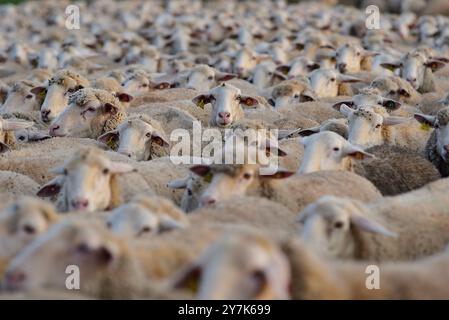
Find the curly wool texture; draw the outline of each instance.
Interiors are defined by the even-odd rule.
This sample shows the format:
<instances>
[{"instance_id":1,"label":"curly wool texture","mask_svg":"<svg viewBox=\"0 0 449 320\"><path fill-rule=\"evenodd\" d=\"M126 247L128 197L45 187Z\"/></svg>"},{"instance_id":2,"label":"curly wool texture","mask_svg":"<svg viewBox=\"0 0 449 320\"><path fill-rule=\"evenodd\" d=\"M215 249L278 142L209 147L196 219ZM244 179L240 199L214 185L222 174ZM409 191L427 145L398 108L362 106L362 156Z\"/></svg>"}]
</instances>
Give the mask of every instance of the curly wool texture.
<instances>
[{"instance_id":1,"label":"curly wool texture","mask_svg":"<svg viewBox=\"0 0 449 320\"><path fill-rule=\"evenodd\" d=\"M55 76L48 80L48 86L51 86L53 84L57 84L62 86L67 89L73 88L78 86L85 87L89 87L89 82L86 78L79 74L71 70L65 69L66 70L61 70L57 72Z\"/></svg>"}]
</instances>

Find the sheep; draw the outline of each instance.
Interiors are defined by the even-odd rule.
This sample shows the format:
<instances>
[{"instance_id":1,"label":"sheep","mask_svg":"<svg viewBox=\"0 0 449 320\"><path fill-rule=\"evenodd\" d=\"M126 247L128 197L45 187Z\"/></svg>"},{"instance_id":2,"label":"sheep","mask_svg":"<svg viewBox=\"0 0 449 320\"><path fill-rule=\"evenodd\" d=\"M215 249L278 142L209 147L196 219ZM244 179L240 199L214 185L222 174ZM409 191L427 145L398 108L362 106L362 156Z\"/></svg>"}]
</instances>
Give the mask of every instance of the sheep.
<instances>
[{"instance_id":1,"label":"sheep","mask_svg":"<svg viewBox=\"0 0 449 320\"><path fill-rule=\"evenodd\" d=\"M25 80L14 83L10 88L9 88L6 99L0 109L0 113L21 112L25 113L37 110L40 110L40 107L44 99L42 95L36 94L36 90L33 89L37 86L33 82Z\"/></svg>"},{"instance_id":2,"label":"sheep","mask_svg":"<svg viewBox=\"0 0 449 320\"><path fill-rule=\"evenodd\" d=\"M278 169L275 173L271 168L265 172L257 165L247 164L243 165L197 165L190 168L192 172L211 181L209 185L203 192L199 200L200 206L206 206L231 197L236 194L244 194L263 197L281 203L292 210L298 210L321 195L328 194L341 195L348 194L352 197L363 200L373 199L380 196L380 192L369 182L364 178L350 172L336 171L316 172L304 175L299 175L283 180L282 179L290 176L295 173ZM303 191L296 193L292 191L299 188ZM348 189L348 186L357 186L356 191L352 188ZM304 188L305 184L309 188Z\"/></svg>"},{"instance_id":3,"label":"sheep","mask_svg":"<svg viewBox=\"0 0 449 320\"><path fill-rule=\"evenodd\" d=\"M412 118L408 118L395 116L390 116L383 107L376 106L370 107L364 107L354 110L343 104L339 110L348 118L349 124L349 128L348 141L352 143L366 148L372 146L385 144L403 146L414 150L423 151L430 134L429 130L423 130L416 122L412 122Z\"/></svg>"},{"instance_id":4,"label":"sheep","mask_svg":"<svg viewBox=\"0 0 449 320\"><path fill-rule=\"evenodd\" d=\"M348 138L348 129L349 131L347 119L332 119L323 121L320 126L311 127L293 132L286 137L294 137L296 134L302 137L305 137L319 132L328 131L334 132L342 137L346 139Z\"/></svg>"},{"instance_id":5,"label":"sheep","mask_svg":"<svg viewBox=\"0 0 449 320\"><path fill-rule=\"evenodd\" d=\"M121 101L125 108L129 107L130 104L133 99L133 98L130 94L125 93L121 85L115 78L111 77L104 77L97 79L93 82L92 87L96 89L99 89L107 91L113 94L114 95Z\"/></svg>"},{"instance_id":6,"label":"sheep","mask_svg":"<svg viewBox=\"0 0 449 320\"><path fill-rule=\"evenodd\" d=\"M308 173L323 170L345 170L354 172L363 176L369 180L381 191L383 195L394 195L416 189L432 181L439 179L440 175L434 166L419 153L411 150L399 147L386 145L372 147L364 150L352 144L334 132L322 132L301 139L301 143L305 145L304 157L298 172L301 173ZM359 164L356 160L365 160Z\"/></svg>"},{"instance_id":7,"label":"sheep","mask_svg":"<svg viewBox=\"0 0 449 320\"><path fill-rule=\"evenodd\" d=\"M355 77L338 73L336 70L326 69L317 69L309 74L310 82L313 90L318 98L335 97L339 95L351 95L351 89L346 88L342 87L347 83L361 82L361 80Z\"/></svg>"},{"instance_id":8,"label":"sheep","mask_svg":"<svg viewBox=\"0 0 449 320\"><path fill-rule=\"evenodd\" d=\"M53 206L49 203L33 197L27 196L22 196L3 210L0 214L0 236L1 240L0 253L0 259L9 259L16 255L23 248L40 234L45 233L51 226L60 220Z\"/></svg>"},{"instance_id":9,"label":"sheep","mask_svg":"<svg viewBox=\"0 0 449 320\"><path fill-rule=\"evenodd\" d=\"M399 77L395 76L382 76L375 79L371 82L370 87L380 90L382 96L385 97L396 100L397 101L406 103L410 105L414 105L420 102L422 98L421 94L413 88L411 84L405 80Z\"/></svg>"},{"instance_id":10,"label":"sheep","mask_svg":"<svg viewBox=\"0 0 449 320\"><path fill-rule=\"evenodd\" d=\"M363 70L371 71L371 67L369 59L374 53L366 51L360 45L346 43L346 44L339 47L335 52L336 62L336 66L338 70L342 73L352 73L359 72Z\"/></svg>"},{"instance_id":11,"label":"sheep","mask_svg":"<svg viewBox=\"0 0 449 320\"><path fill-rule=\"evenodd\" d=\"M154 151L153 144L163 147L169 146L169 140L161 126L158 122L145 115L142 114L138 115L132 115L128 117L114 130L104 133L97 139L114 149L118 152L138 161L149 160L154 156ZM156 149L156 155L158 150Z\"/></svg>"},{"instance_id":12,"label":"sheep","mask_svg":"<svg viewBox=\"0 0 449 320\"><path fill-rule=\"evenodd\" d=\"M143 195L137 197L130 202L115 209L108 215L107 222L108 228L114 233L131 237L143 237L150 235L157 234L180 228L184 228L190 224L185 215L185 214L178 209L175 204L167 199L158 197L147 197Z\"/></svg>"},{"instance_id":13,"label":"sheep","mask_svg":"<svg viewBox=\"0 0 449 320\"><path fill-rule=\"evenodd\" d=\"M137 192L152 192L144 179L135 173L128 176L127 182L123 179L118 180L120 175L136 171L131 165L121 162L114 162L107 158L103 151L90 147L75 152L62 166L52 169L52 172L57 176L43 186L36 194L41 197L51 197L57 195L56 204L58 211L63 212L71 211L90 212L97 210L112 209L119 205L122 201L126 201L127 195Z\"/></svg>"},{"instance_id":14,"label":"sheep","mask_svg":"<svg viewBox=\"0 0 449 320\"><path fill-rule=\"evenodd\" d=\"M201 64L189 70L189 71L186 75L187 79L186 88L196 90L202 92L208 91L212 88L220 84L221 82L229 80L236 77L237 75L225 73L221 72L210 67L206 65L201 65Z\"/></svg>"},{"instance_id":15,"label":"sheep","mask_svg":"<svg viewBox=\"0 0 449 320\"><path fill-rule=\"evenodd\" d=\"M290 63L286 65L277 66L276 71L280 72L290 79L292 78L296 78L300 76L307 76L309 72L315 71L313 70L320 68L320 65L313 61L303 56L300 56L288 62ZM263 86L268 88L268 85Z\"/></svg>"},{"instance_id":16,"label":"sheep","mask_svg":"<svg viewBox=\"0 0 449 320\"><path fill-rule=\"evenodd\" d=\"M296 102L300 102L315 101L316 98L309 84L301 81L295 80L289 80L280 83L272 88L271 89L270 99L268 101L271 105L277 109L287 108L290 104Z\"/></svg>"},{"instance_id":17,"label":"sheep","mask_svg":"<svg viewBox=\"0 0 449 320\"><path fill-rule=\"evenodd\" d=\"M448 152L448 129L449 107L445 107L439 111L435 116L416 113L415 115L415 119L422 124L423 130L430 130L430 128L434 128L429 138L425 147L425 155L428 160L433 163L440 173L443 178L449 176L449 168L447 158Z\"/></svg>"},{"instance_id":18,"label":"sheep","mask_svg":"<svg viewBox=\"0 0 449 320\"><path fill-rule=\"evenodd\" d=\"M48 232L39 236L8 264L3 281L3 287L10 292L28 292L41 289L66 290L65 281L67 276L65 272L67 265L78 265L83 272L84 281L80 282L81 287L78 292L89 297L105 299L160 298L185 298L190 296L182 291L178 293L167 290L163 284L151 282L145 274L143 262L135 248L127 241L107 231L101 224L83 221L74 221L66 220L52 226Z\"/></svg>"},{"instance_id":19,"label":"sheep","mask_svg":"<svg viewBox=\"0 0 449 320\"><path fill-rule=\"evenodd\" d=\"M16 148L17 143L14 132L16 131L25 129L34 126L32 122L25 121L14 119L6 119L0 118L1 127L0 136L0 153L3 152L9 151L12 149Z\"/></svg>"},{"instance_id":20,"label":"sheep","mask_svg":"<svg viewBox=\"0 0 449 320\"><path fill-rule=\"evenodd\" d=\"M260 233L250 230L239 230L226 234L216 241L195 261L178 273L171 282L171 287L177 289L192 290L197 299L287 299L291 296L288 290L291 278L289 261L274 241Z\"/></svg>"},{"instance_id":21,"label":"sheep","mask_svg":"<svg viewBox=\"0 0 449 320\"><path fill-rule=\"evenodd\" d=\"M45 87L41 88L46 91L46 95L41 107L41 120L44 122L49 122L55 119L62 111L68 103L68 94L73 93L83 88L89 87L89 81L81 75L73 71L66 69L59 71L50 79Z\"/></svg>"},{"instance_id":22,"label":"sheep","mask_svg":"<svg viewBox=\"0 0 449 320\"><path fill-rule=\"evenodd\" d=\"M387 262L378 264L368 261L361 262L329 261L321 258L300 241L291 241L283 247L283 251L289 259L291 276L291 299L357 299L447 299L449 292L446 284L447 270L446 266L448 257L447 251L421 260L410 262ZM380 288L376 290L367 289L367 267L375 265L381 270L380 277Z\"/></svg>"},{"instance_id":23,"label":"sheep","mask_svg":"<svg viewBox=\"0 0 449 320\"><path fill-rule=\"evenodd\" d=\"M244 113L241 105L248 107L258 106L259 102L256 98L248 96L242 96L240 89L228 84L224 83L210 90L208 94L199 95L192 100L198 107L203 108L206 104L211 103L212 107L212 112L210 115L210 126L226 127L232 124L232 122L244 118Z\"/></svg>"},{"instance_id":24,"label":"sheep","mask_svg":"<svg viewBox=\"0 0 449 320\"><path fill-rule=\"evenodd\" d=\"M39 190L40 186L37 182L25 175L18 173L10 171L6 171L2 170L0 173L0 183L1 181L0 193L2 196L2 203L0 206L2 208L22 195L33 196Z\"/></svg>"},{"instance_id":25,"label":"sheep","mask_svg":"<svg viewBox=\"0 0 449 320\"><path fill-rule=\"evenodd\" d=\"M79 90L70 96L69 100L69 104L58 116L53 122L49 129L50 136L67 136L85 138L97 138L102 134L116 129L119 124L126 118L126 111L117 97L107 91L98 89L87 88Z\"/></svg>"}]
</instances>

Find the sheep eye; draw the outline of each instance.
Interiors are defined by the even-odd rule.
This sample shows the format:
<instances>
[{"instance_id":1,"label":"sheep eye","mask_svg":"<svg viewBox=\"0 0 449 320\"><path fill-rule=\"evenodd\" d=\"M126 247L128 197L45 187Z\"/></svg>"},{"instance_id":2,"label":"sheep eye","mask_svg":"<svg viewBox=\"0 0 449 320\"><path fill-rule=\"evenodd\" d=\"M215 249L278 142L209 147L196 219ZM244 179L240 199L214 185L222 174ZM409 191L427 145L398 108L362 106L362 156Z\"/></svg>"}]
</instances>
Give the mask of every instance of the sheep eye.
<instances>
[{"instance_id":1,"label":"sheep eye","mask_svg":"<svg viewBox=\"0 0 449 320\"><path fill-rule=\"evenodd\" d=\"M214 77L210 76L209 75L208 80L213 80L213 78Z\"/></svg>"},{"instance_id":2,"label":"sheep eye","mask_svg":"<svg viewBox=\"0 0 449 320\"><path fill-rule=\"evenodd\" d=\"M381 126L381 124L377 124L376 127L376 128L380 128Z\"/></svg>"},{"instance_id":3,"label":"sheep eye","mask_svg":"<svg viewBox=\"0 0 449 320\"><path fill-rule=\"evenodd\" d=\"M148 226L146 226L141 229L141 233L148 233L152 231L152 229Z\"/></svg>"},{"instance_id":4,"label":"sheep eye","mask_svg":"<svg viewBox=\"0 0 449 320\"><path fill-rule=\"evenodd\" d=\"M357 52L356 55L359 56L360 56L360 52Z\"/></svg>"},{"instance_id":5,"label":"sheep eye","mask_svg":"<svg viewBox=\"0 0 449 320\"><path fill-rule=\"evenodd\" d=\"M330 80L331 82L335 82L336 79L335 78L331 78Z\"/></svg>"},{"instance_id":6,"label":"sheep eye","mask_svg":"<svg viewBox=\"0 0 449 320\"><path fill-rule=\"evenodd\" d=\"M193 194L192 190L188 189L187 188L187 192L188 196L192 196Z\"/></svg>"},{"instance_id":7,"label":"sheep eye","mask_svg":"<svg viewBox=\"0 0 449 320\"><path fill-rule=\"evenodd\" d=\"M295 97L293 98L298 99L299 97L299 95L297 94L293 96Z\"/></svg>"},{"instance_id":8,"label":"sheep eye","mask_svg":"<svg viewBox=\"0 0 449 320\"><path fill-rule=\"evenodd\" d=\"M152 134L153 133L150 132L146 133L146 137L151 138Z\"/></svg>"},{"instance_id":9,"label":"sheep eye","mask_svg":"<svg viewBox=\"0 0 449 320\"><path fill-rule=\"evenodd\" d=\"M25 137L24 136L20 136L17 138L21 141L24 141L25 139Z\"/></svg>"},{"instance_id":10,"label":"sheep eye","mask_svg":"<svg viewBox=\"0 0 449 320\"><path fill-rule=\"evenodd\" d=\"M149 84L144 83L143 85L142 83L142 87L144 87L144 88L149 86L147 85Z\"/></svg>"},{"instance_id":11,"label":"sheep eye","mask_svg":"<svg viewBox=\"0 0 449 320\"><path fill-rule=\"evenodd\" d=\"M395 93L394 89L393 91L392 89L389 93L390 95L394 95Z\"/></svg>"},{"instance_id":12,"label":"sheep eye","mask_svg":"<svg viewBox=\"0 0 449 320\"><path fill-rule=\"evenodd\" d=\"M110 170L108 168L104 168L106 169L103 169L102 173L105 175L109 174Z\"/></svg>"},{"instance_id":13,"label":"sheep eye","mask_svg":"<svg viewBox=\"0 0 449 320\"><path fill-rule=\"evenodd\" d=\"M342 228L344 224L342 223L344 222L338 221L336 223L335 221L334 227L338 229Z\"/></svg>"},{"instance_id":14,"label":"sheep eye","mask_svg":"<svg viewBox=\"0 0 449 320\"><path fill-rule=\"evenodd\" d=\"M341 149L338 147L334 147L333 149L334 151L338 151Z\"/></svg>"},{"instance_id":15,"label":"sheep eye","mask_svg":"<svg viewBox=\"0 0 449 320\"><path fill-rule=\"evenodd\" d=\"M251 178L251 174L249 173L245 173L243 176L244 179L249 180Z\"/></svg>"},{"instance_id":16,"label":"sheep eye","mask_svg":"<svg viewBox=\"0 0 449 320\"><path fill-rule=\"evenodd\" d=\"M30 94L29 94L24 98L29 99L30 99L34 96Z\"/></svg>"}]
</instances>

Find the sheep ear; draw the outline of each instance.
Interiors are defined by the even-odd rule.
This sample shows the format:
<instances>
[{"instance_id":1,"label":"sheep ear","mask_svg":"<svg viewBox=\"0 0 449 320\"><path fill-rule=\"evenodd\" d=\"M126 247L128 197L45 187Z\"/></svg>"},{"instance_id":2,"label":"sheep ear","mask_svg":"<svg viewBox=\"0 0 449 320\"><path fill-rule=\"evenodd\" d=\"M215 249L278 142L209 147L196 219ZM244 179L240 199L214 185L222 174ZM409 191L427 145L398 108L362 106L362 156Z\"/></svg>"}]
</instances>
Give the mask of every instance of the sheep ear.
<instances>
[{"instance_id":1,"label":"sheep ear","mask_svg":"<svg viewBox=\"0 0 449 320\"><path fill-rule=\"evenodd\" d=\"M11 148L6 144L2 142L0 142L0 153L3 153L11 150Z\"/></svg>"},{"instance_id":2,"label":"sheep ear","mask_svg":"<svg viewBox=\"0 0 449 320\"><path fill-rule=\"evenodd\" d=\"M314 62L312 63L307 65L307 67L310 72L312 71L320 68L320 65L318 63Z\"/></svg>"},{"instance_id":3,"label":"sheep ear","mask_svg":"<svg viewBox=\"0 0 449 320\"><path fill-rule=\"evenodd\" d=\"M354 110L345 104L343 103L340 107L340 112L348 118L351 116L354 111Z\"/></svg>"},{"instance_id":4,"label":"sheep ear","mask_svg":"<svg viewBox=\"0 0 449 320\"><path fill-rule=\"evenodd\" d=\"M283 139L292 137L297 134L301 132L303 130L300 128L296 129L282 129L278 130L278 140L282 140Z\"/></svg>"},{"instance_id":5,"label":"sheep ear","mask_svg":"<svg viewBox=\"0 0 449 320\"><path fill-rule=\"evenodd\" d=\"M278 170L272 174L268 175L260 175L261 178L278 179L282 179L287 178L295 174L295 172L293 171L288 171L284 169L280 168L278 168Z\"/></svg>"},{"instance_id":6,"label":"sheep ear","mask_svg":"<svg viewBox=\"0 0 449 320\"><path fill-rule=\"evenodd\" d=\"M41 141L51 138L51 136L50 135L39 132L29 132L28 137L28 142L32 142Z\"/></svg>"},{"instance_id":7,"label":"sheep ear","mask_svg":"<svg viewBox=\"0 0 449 320\"><path fill-rule=\"evenodd\" d=\"M428 125L432 127L434 127L436 120L436 116L427 115L418 113L415 113L414 116L415 119L419 122L423 124Z\"/></svg>"},{"instance_id":8,"label":"sheep ear","mask_svg":"<svg viewBox=\"0 0 449 320\"><path fill-rule=\"evenodd\" d=\"M112 148L112 145L116 143L119 139L119 133L117 130L113 130L103 134L104 135L99 136L97 140L107 145Z\"/></svg>"},{"instance_id":9,"label":"sheep ear","mask_svg":"<svg viewBox=\"0 0 449 320\"><path fill-rule=\"evenodd\" d=\"M192 102L199 107L203 109L205 105L211 102L212 98L212 96L210 95L200 95L194 98L193 98Z\"/></svg>"},{"instance_id":10,"label":"sheep ear","mask_svg":"<svg viewBox=\"0 0 449 320\"><path fill-rule=\"evenodd\" d=\"M432 60L424 64L429 68L433 70L431 71L435 71L443 68L446 64L447 63L440 60Z\"/></svg>"},{"instance_id":11,"label":"sheep ear","mask_svg":"<svg viewBox=\"0 0 449 320\"><path fill-rule=\"evenodd\" d=\"M285 75L290 71L291 67L292 66L286 65L281 65L276 68L276 71L280 72Z\"/></svg>"},{"instance_id":12,"label":"sheep ear","mask_svg":"<svg viewBox=\"0 0 449 320\"><path fill-rule=\"evenodd\" d=\"M199 176L203 177L209 174L211 170L210 166L206 165L196 165L190 168L191 173L192 172Z\"/></svg>"},{"instance_id":13,"label":"sheep ear","mask_svg":"<svg viewBox=\"0 0 449 320\"><path fill-rule=\"evenodd\" d=\"M388 63L383 63L379 64L382 65L380 66L391 71L395 71L394 70L399 68L403 65L402 64L401 62L392 62Z\"/></svg>"},{"instance_id":14,"label":"sheep ear","mask_svg":"<svg viewBox=\"0 0 449 320\"><path fill-rule=\"evenodd\" d=\"M286 152L280 148L277 144L275 145L274 145L267 139L265 143L265 151L270 153L271 154L276 155L279 157L283 157L287 155L287 152Z\"/></svg>"},{"instance_id":15,"label":"sheep ear","mask_svg":"<svg viewBox=\"0 0 449 320\"><path fill-rule=\"evenodd\" d=\"M352 224L357 227L364 231L372 233L380 234L386 236L393 237L397 237L396 233L390 231L380 224L361 215L357 214L351 214L351 218L350 219Z\"/></svg>"},{"instance_id":16,"label":"sheep ear","mask_svg":"<svg viewBox=\"0 0 449 320\"><path fill-rule=\"evenodd\" d=\"M273 73L273 77L276 77L280 79L281 80L286 80L287 78L288 77L284 74L280 72L276 71Z\"/></svg>"},{"instance_id":17,"label":"sheep ear","mask_svg":"<svg viewBox=\"0 0 449 320\"><path fill-rule=\"evenodd\" d=\"M136 170L130 164L119 162L112 162L112 163L109 168L111 173L116 174L120 174L124 173L135 172Z\"/></svg>"},{"instance_id":18,"label":"sheep ear","mask_svg":"<svg viewBox=\"0 0 449 320\"><path fill-rule=\"evenodd\" d=\"M318 125L317 127L313 127L309 128L299 131L299 135L302 137L306 137L314 134L320 132L320 128Z\"/></svg>"},{"instance_id":19,"label":"sheep ear","mask_svg":"<svg viewBox=\"0 0 449 320\"><path fill-rule=\"evenodd\" d=\"M410 119L405 117L391 116L387 116L389 117L384 118L383 124L387 126L394 125L396 125L404 123L408 121Z\"/></svg>"},{"instance_id":20,"label":"sheep ear","mask_svg":"<svg viewBox=\"0 0 449 320\"><path fill-rule=\"evenodd\" d=\"M254 98L249 96L241 96L239 97L240 101L240 104L242 104L249 107L253 107L258 105L259 104L257 99Z\"/></svg>"},{"instance_id":21,"label":"sheep ear","mask_svg":"<svg viewBox=\"0 0 449 320\"><path fill-rule=\"evenodd\" d=\"M37 196L42 197L49 197L57 195L60 191L63 183L63 177L59 176L58 176L53 179L43 186L41 188L37 193Z\"/></svg>"},{"instance_id":22,"label":"sheep ear","mask_svg":"<svg viewBox=\"0 0 449 320\"><path fill-rule=\"evenodd\" d=\"M166 215L164 215L160 217L160 231L163 232L172 230L177 229L185 228L186 226L185 224L170 217Z\"/></svg>"},{"instance_id":23,"label":"sheep ear","mask_svg":"<svg viewBox=\"0 0 449 320\"><path fill-rule=\"evenodd\" d=\"M159 145L160 146L165 147L169 147L170 144L169 144L168 140L165 135L159 132L153 132L151 136L151 141Z\"/></svg>"},{"instance_id":24,"label":"sheep ear","mask_svg":"<svg viewBox=\"0 0 449 320\"><path fill-rule=\"evenodd\" d=\"M237 74L226 73L220 72L216 72L215 75L215 80L218 81L227 81L237 77Z\"/></svg>"},{"instance_id":25,"label":"sheep ear","mask_svg":"<svg viewBox=\"0 0 449 320\"><path fill-rule=\"evenodd\" d=\"M401 103L390 99L384 99L382 103L382 104L387 110L391 110L391 111L399 109L401 107Z\"/></svg>"},{"instance_id":26,"label":"sheep ear","mask_svg":"<svg viewBox=\"0 0 449 320\"><path fill-rule=\"evenodd\" d=\"M118 112L118 108L115 106L109 103L106 103L103 107L103 111L106 113L113 115L117 114Z\"/></svg>"},{"instance_id":27,"label":"sheep ear","mask_svg":"<svg viewBox=\"0 0 449 320\"><path fill-rule=\"evenodd\" d=\"M168 188L175 189L184 189L188 186L187 185L189 178L189 176L186 177L182 179L178 179L170 181L167 185Z\"/></svg>"},{"instance_id":28,"label":"sheep ear","mask_svg":"<svg viewBox=\"0 0 449 320\"><path fill-rule=\"evenodd\" d=\"M352 101L343 101L339 102L333 105L332 108L338 111L340 111L341 107L343 104L351 108L354 108L354 102Z\"/></svg>"},{"instance_id":29,"label":"sheep ear","mask_svg":"<svg viewBox=\"0 0 449 320\"><path fill-rule=\"evenodd\" d=\"M124 102L131 102L133 99L134 98L130 95L126 93L119 93L116 95L119 100L119 101Z\"/></svg>"},{"instance_id":30,"label":"sheep ear","mask_svg":"<svg viewBox=\"0 0 449 320\"><path fill-rule=\"evenodd\" d=\"M345 156L349 156L357 160L363 160L367 158L372 158L376 157L372 154L368 153L361 149L353 145L348 142L348 143L343 149L343 153Z\"/></svg>"},{"instance_id":31,"label":"sheep ear","mask_svg":"<svg viewBox=\"0 0 449 320\"><path fill-rule=\"evenodd\" d=\"M10 131L12 131L24 129L28 128L34 125L34 123L33 122L29 122L16 120L5 120L4 118L3 123L3 130Z\"/></svg>"},{"instance_id":32,"label":"sheep ear","mask_svg":"<svg viewBox=\"0 0 449 320\"><path fill-rule=\"evenodd\" d=\"M310 91L304 91L300 96L300 102L306 102L315 101L317 100L314 94Z\"/></svg>"},{"instance_id":33,"label":"sheep ear","mask_svg":"<svg viewBox=\"0 0 449 320\"><path fill-rule=\"evenodd\" d=\"M202 270L201 266L197 264L193 264L180 272L175 278L172 285L173 289L186 289L194 293L197 293L202 274Z\"/></svg>"},{"instance_id":34,"label":"sheep ear","mask_svg":"<svg viewBox=\"0 0 449 320\"><path fill-rule=\"evenodd\" d=\"M34 94L36 96L38 96L45 95L47 91L47 88L42 86L37 86L39 87L35 87L30 90L30 92Z\"/></svg>"},{"instance_id":35,"label":"sheep ear","mask_svg":"<svg viewBox=\"0 0 449 320\"><path fill-rule=\"evenodd\" d=\"M347 83L351 83L362 82L362 80L358 78L352 76L340 74L338 76L338 80L341 82Z\"/></svg>"}]
</instances>

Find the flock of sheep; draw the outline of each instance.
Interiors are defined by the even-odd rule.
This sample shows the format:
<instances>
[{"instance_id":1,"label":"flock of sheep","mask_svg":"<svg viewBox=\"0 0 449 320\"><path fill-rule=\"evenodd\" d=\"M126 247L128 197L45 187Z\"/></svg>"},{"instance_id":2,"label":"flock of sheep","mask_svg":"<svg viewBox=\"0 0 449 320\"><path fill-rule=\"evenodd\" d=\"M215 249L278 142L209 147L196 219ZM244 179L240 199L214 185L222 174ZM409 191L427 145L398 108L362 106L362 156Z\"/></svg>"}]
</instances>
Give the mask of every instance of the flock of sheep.
<instances>
[{"instance_id":1,"label":"flock of sheep","mask_svg":"<svg viewBox=\"0 0 449 320\"><path fill-rule=\"evenodd\" d=\"M67 29L65 10L70 1L48 0L0 7L0 299L34 298L165 299L449 299L449 109L449 17L436 15L422 15L406 10L393 14L381 10L380 29L365 28L365 9L316 1L287 4L281 1L103 1L75 2L81 16L80 29ZM193 136L196 124L223 133L222 149L242 144L245 155L256 149L258 156L238 164L216 164L210 156L173 155L173 132L181 129ZM244 129L270 132L254 145L245 145ZM79 269L79 288L67 288L68 266ZM369 287L367 267L377 266L377 287ZM261 174L270 164L277 164L277 170ZM182 158L196 161L192 164L175 162ZM205 141L195 147L205 148Z\"/></svg>"}]
</instances>

